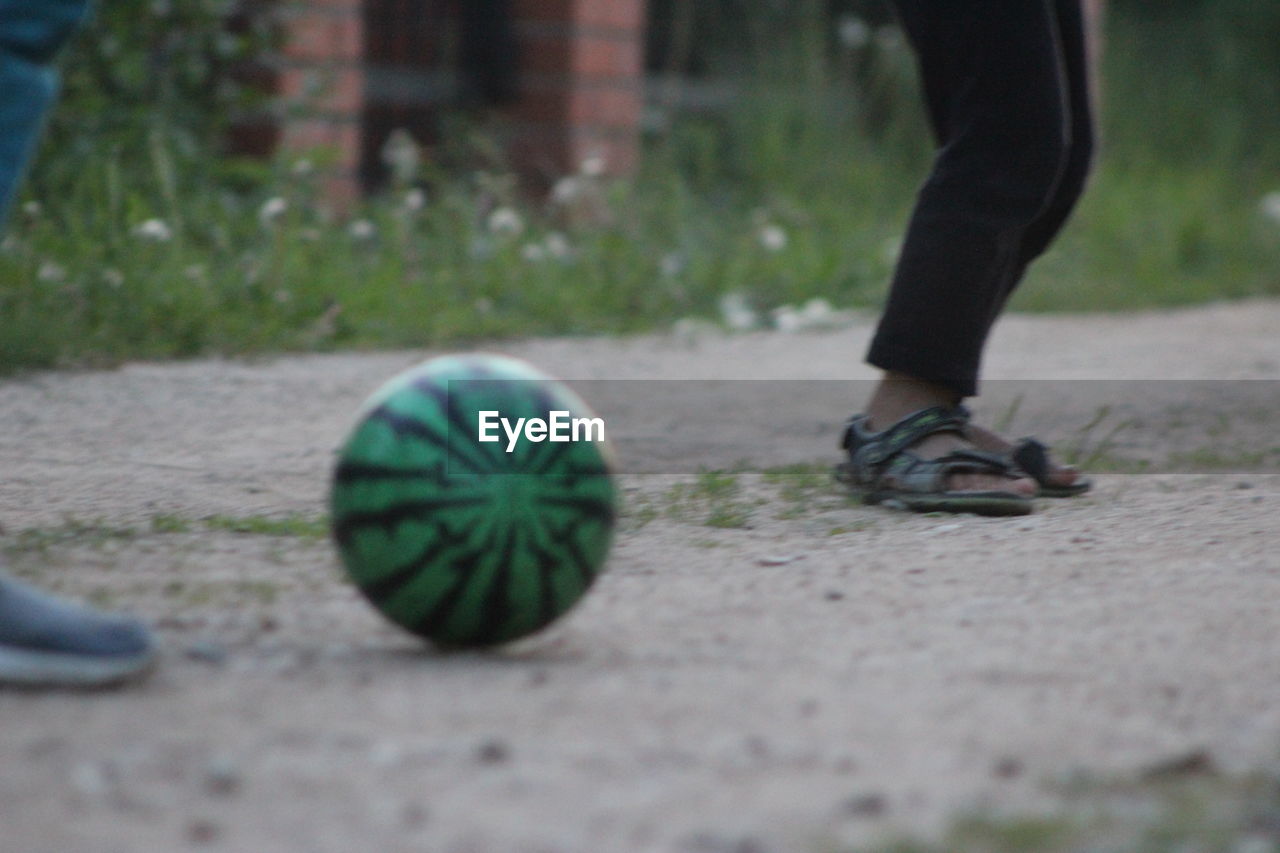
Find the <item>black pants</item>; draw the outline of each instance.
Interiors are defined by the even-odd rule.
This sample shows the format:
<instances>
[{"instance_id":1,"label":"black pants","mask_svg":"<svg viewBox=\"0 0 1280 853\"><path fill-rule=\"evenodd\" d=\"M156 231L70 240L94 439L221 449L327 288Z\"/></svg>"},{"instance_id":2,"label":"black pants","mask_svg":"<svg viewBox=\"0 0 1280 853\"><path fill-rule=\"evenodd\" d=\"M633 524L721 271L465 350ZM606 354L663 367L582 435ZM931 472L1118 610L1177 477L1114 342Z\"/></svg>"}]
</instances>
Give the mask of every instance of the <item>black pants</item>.
<instances>
[{"instance_id":1,"label":"black pants","mask_svg":"<svg viewBox=\"0 0 1280 853\"><path fill-rule=\"evenodd\" d=\"M1030 264L1053 241L1082 192L1092 157L1093 136L1082 0L894 0L897 13L918 58L929 115L939 145L932 171L918 195L884 312L867 358L872 365L951 387L963 397L976 394L982 352L993 323Z\"/></svg>"}]
</instances>

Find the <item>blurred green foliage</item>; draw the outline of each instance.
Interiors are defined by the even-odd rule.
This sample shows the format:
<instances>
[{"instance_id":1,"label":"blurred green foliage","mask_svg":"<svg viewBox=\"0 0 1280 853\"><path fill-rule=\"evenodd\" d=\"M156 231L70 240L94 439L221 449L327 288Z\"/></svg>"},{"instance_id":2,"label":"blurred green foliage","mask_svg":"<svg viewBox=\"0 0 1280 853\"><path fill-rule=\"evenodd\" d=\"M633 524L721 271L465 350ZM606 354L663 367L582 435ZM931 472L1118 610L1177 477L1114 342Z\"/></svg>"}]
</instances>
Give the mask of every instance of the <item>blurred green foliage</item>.
<instances>
[{"instance_id":1,"label":"blurred green foliage","mask_svg":"<svg viewBox=\"0 0 1280 853\"><path fill-rule=\"evenodd\" d=\"M45 144L30 180L35 194L43 198L73 197L82 191L87 164L113 159L121 163L125 180L136 170L159 179L170 193L215 179L231 180L235 168L220 159L227 130L234 120L265 106L265 92L242 83L239 73L273 44L275 33L266 14L250 14L233 0L101 0L63 57L61 102L50 118ZM166 151L163 165L149 155L159 147ZM162 165L167 174L153 174Z\"/></svg>"},{"instance_id":2,"label":"blurred green foliage","mask_svg":"<svg viewBox=\"0 0 1280 853\"><path fill-rule=\"evenodd\" d=\"M294 154L272 164L227 158L224 133L236 117L263 107L261 94L237 82L237 69L272 43L271 27L220 0L112 0L65 56L65 91L26 193L0 249L0 369L287 349L444 345L509 335L631 332L688 318L726 320L725 298L769 325L776 310L821 297L836 307L875 308L883 297L906 216L931 154L912 56L883 1L721 0L712 4L654 0L649 59L654 81L645 122L645 158L633 180L611 183L586 172L564 177L549 200L520 193L492 143L462 122L450 123L449 147L473 152L466 170L447 170L431 158L342 221L319 206L316 157ZM1115 310L1280 293L1280 4L1227 0L1110 0L1103 66L1102 156L1083 204L1054 250L1036 264L1014 306L1034 310Z\"/></svg>"}]
</instances>

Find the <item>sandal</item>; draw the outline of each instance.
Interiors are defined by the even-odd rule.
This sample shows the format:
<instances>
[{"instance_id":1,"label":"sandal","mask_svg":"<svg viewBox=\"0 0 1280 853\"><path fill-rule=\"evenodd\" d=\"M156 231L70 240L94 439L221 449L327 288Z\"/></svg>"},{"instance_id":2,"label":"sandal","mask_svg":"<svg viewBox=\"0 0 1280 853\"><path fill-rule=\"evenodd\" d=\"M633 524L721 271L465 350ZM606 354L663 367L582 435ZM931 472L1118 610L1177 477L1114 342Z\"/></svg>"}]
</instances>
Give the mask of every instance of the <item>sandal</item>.
<instances>
[{"instance_id":1,"label":"sandal","mask_svg":"<svg viewBox=\"0 0 1280 853\"><path fill-rule=\"evenodd\" d=\"M1048 447L1033 437L1027 437L1016 442L1010 454L1010 458L1014 465L1036 481L1039 487L1038 496L1060 498L1075 497L1089 491L1093 485L1091 479L1081 478L1070 484L1058 484L1050 481L1051 469Z\"/></svg>"},{"instance_id":2,"label":"sandal","mask_svg":"<svg viewBox=\"0 0 1280 853\"><path fill-rule=\"evenodd\" d=\"M1093 484L1091 480L1082 477L1069 484L1053 483L1052 478L1053 468L1048 447L1034 437L1025 437L1011 443L991 431L968 425L964 432L966 439L982 450L1002 455L1016 468L1036 481L1038 485L1038 496L1056 498L1075 497L1089 491ZM968 409L961 408L965 417L969 417Z\"/></svg>"},{"instance_id":3,"label":"sandal","mask_svg":"<svg viewBox=\"0 0 1280 853\"><path fill-rule=\"evenodd\" d=\"M850 459L836 468L836 478L862 493L864 503L920 512L963 512L989 516L1013 516L1031 514L1034 505L1029 497L1011 491L995 490L950 490L946 488L947 479L951 474L970 473L1003 475L1012 480L1023 475L1010 455L974 449L959 449L935 459L924 459L909 450L928 436L946 432L964 434L969 423L967 411L962 408L931 407L915 412L882 431L874 432L866 428L867 416L855 416L847 423L841 444Z\"/></svg>"}]
</instances>

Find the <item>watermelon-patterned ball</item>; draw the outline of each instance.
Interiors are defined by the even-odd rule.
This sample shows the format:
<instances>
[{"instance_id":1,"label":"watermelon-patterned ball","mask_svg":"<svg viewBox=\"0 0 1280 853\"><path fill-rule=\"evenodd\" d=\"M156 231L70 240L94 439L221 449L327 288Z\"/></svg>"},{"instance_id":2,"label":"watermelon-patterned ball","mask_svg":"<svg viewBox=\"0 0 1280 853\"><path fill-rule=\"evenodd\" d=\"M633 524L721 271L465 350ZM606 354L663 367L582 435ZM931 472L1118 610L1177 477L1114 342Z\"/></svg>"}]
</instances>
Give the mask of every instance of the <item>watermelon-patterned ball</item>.
<instances>
[{"instance_id":1,"label":"watermelon-patterned ball","mask_svg":"<svg viewBox=\"0 0 1280 853\"><path fill-rule=\"evenodd\" d=\"M458 647L488 646L515 640L547 626L578 602L601 570L610 547L616 512L616 490L605 426L569 388L522 361L496 355L458 355L432 359L391 379L367 400L338 456L330 491L331 529L346 572L367 599L391 621L440 645Z\"/></svg>"}]
</instances>

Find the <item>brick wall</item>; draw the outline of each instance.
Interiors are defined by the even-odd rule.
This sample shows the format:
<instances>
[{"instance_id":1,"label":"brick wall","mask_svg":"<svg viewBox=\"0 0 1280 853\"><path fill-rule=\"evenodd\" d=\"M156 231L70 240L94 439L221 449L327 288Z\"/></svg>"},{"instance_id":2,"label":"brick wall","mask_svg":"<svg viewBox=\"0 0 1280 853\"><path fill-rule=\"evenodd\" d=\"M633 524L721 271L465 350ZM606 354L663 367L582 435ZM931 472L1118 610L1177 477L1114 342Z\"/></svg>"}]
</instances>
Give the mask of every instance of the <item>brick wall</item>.
<instances>
[{"instance_id":1,"label":"brick wall","mask_svg":"<svg viewBox=\"0 0 1280 853\"><path fill-rule=\"evenodd\" d=\"M512 111L511 156L523 172L548 179L575 170L588 158L601 158L607 171L620 175L634 167L638 150L638 129L643 103L643 60L645 11L643 0L514 0L520 67L519 98Z\"/></svg>"},{"instance_id":2,"label":"brick wall","mask_svg":"<svg viewBox=\"0 0 1280 853\"><path fill-rule=\"evenodd\" d=\"M243 124L233 132L233 146L250 153L268 154L277 149L322 154L324 194L335 207L346 208L360 192L357 171L364 97L362 0L257 0L247 7L247 14L270 17L280 34L279 51L245 70L244 77L278 96L270 113Z\"/></svg>"},{"instance_id":3,"label":"brick wall","mask_svg":"<svg viewBox=\"0 0 1280 853\"><path fill-rule=\"evenodd\" d=\"M534 186L545 186L594 157L611 173L624 174L636 164L642 96L645 0L278 0L268 6L281 31L280 53L253 71L256 79L281 97L271 120L240 128L241 148L304 151L320 147L332 152L326 167L327 195L341 207L386 176L380 153L388 136L396 129L408 130L418 142L429 147L441 143L441 115L457 106L480 107L511 162Z\"/></svg>"}]
</instances>

